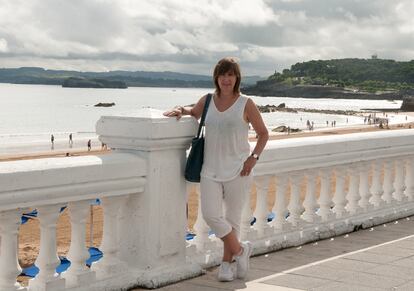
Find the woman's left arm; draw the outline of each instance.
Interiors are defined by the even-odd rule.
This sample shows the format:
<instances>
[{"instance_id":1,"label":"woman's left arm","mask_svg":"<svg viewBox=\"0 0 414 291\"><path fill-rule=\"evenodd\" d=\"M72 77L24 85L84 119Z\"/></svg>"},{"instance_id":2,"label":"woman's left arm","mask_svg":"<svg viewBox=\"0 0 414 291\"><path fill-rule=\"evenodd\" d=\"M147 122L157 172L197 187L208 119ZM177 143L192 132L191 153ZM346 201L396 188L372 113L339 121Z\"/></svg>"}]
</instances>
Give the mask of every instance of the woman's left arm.
<instances>
[{"instance_id":1,"label":"woman's left arm","mask_svg":"<svg viewBox=\"0 0 414 291\"><path fill-rule=\"evenodd\" d=\"M257 142L255 147L252 152L252 154L245 162L241 174L243 176L249 175L252 169L255 165L258 159L252 155L257 155L258 158L264 149L269 137L268 131L264 123L260 113L257 107L253 101L249 98L246 105L245 114L245 118L247 122L251 123L257 135Z\"/></svg>"}]
</instances>

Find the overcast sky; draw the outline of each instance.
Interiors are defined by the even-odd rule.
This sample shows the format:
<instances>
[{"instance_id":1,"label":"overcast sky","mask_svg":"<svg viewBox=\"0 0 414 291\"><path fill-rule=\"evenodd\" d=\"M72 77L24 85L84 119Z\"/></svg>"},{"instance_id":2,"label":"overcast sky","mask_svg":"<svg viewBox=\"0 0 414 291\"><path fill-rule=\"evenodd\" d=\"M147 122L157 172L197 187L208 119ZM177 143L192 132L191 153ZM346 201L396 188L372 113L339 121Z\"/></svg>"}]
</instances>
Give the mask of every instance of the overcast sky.
<instances>
[{"instance_id":1,"label":"overcast sky","mask_svg":"<svg viewBox=\"0 0 414 291\"><path fill-rule=\"evenodd\" d=\"M97 71L105 71L117 69L163 71L167 70L190 73L210 74L217 60L225 56L239 57L244 75L255 75L268 76L276 70L280 71L295 63L315 59L345 58L349 57L368 58L375 53L379 57L406 61L414 58L414 0L258 0L44 0L0 0L0 67L39 66L52 69L65 69Z\"/></svg>"}]
</instances>

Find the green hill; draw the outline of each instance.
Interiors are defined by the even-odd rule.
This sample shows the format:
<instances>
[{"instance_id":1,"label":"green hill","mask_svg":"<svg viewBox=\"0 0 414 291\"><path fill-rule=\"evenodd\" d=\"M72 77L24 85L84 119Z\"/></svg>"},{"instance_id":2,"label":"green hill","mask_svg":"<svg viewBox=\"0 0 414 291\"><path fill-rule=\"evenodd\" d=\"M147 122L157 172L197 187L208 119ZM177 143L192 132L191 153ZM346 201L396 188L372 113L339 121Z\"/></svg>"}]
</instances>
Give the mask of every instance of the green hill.
<instances>
[{"instance_id":1,"label":"green hill","mask_svg":"<svg viewBox=\"0 0 414 291\"><path fill-rule=\"evenodd\" d=\"M414 90L414 60L407 62L400 62L393 60L389 60L373 58L371 59L349 59L315 60L293 64L290 69L285 69L281 73L276 72L266 80L257 82L256 86L251 87L244 91L251 94L273 96L281 96L323 98L337 98L400 99L405 95L413 94Z\"/></svg>"}]
</instances>

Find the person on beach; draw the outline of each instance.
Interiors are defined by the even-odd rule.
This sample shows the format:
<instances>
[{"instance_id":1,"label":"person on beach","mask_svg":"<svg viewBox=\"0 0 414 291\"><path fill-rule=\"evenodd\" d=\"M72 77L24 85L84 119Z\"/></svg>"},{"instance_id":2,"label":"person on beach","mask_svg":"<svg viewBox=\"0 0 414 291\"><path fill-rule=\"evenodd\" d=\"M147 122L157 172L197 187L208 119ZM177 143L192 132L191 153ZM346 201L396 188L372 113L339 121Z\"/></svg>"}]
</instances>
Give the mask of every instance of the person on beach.
<instances>
[{"instance_id":1,"label":"person on beach","mask_svg":"<svg viewBox=\"0 0 414 291\"><path fill-rule=\"evenodd\" d=\"M72 133L70 133L69 136L69 146L72 147L73 143L72 137Z\"/></svg>"},{"instance_id":2,"label":"person on beach","mask_svg":"<svg viewBox=\"0 0 414 291\"><path fill-rule=\"evenodd\" d=\"M246 277L249 266L249 258L252 252L252 246L250 242L239 242L240 232L241 216L244 203L248 203L252 177L252 171L268 140L268 132L258 109L252 99L240 93L241 74L239 65L234 58L224 58L219 61L214 69L213 78L215 87L215 91L209 106L205 122L205 138L204 161L201 173L200 189L201 193L201 211L204 219L218 238L222 240L224 244L222 261L218 271L218 281L231 281L236 277L242 279ZM180 118L184 115L191 115L197 119L201 118L207 94L198 101L194 107L186 107L178 106L164 113L164 116ZM257 134L257 142L251 153L248 138L249 122ZM236 262L236 273L232 271L231 264L234 258Z\"/></svg>"},{"instance_id":3,"label":"person on beach","mask_svg":"<svg viewBox=\"0 0 414 291\"><path fill-rule=\"evenodd\" d=\"M53 133L51 136L51 150L54 150L54 138L55 140Z\"/></svg>"},{"instance_id":4,"label":"person on beach","mask_svg":"<svg viewBox=\"0 0 414 291\"><path fill-rule=\"evenodd\" d=\"M89 139L87 143L88 151L92 150L91 149L91 140Z\"/></svg>"}]
</instances>

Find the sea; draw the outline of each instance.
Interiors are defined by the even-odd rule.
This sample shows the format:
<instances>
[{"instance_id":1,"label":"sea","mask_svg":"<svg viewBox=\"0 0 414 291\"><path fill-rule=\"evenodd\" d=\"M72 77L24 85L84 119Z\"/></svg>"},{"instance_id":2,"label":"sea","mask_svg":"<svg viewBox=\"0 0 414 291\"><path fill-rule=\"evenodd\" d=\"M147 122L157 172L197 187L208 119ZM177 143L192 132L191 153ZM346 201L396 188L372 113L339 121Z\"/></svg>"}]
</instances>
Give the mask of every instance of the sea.
<instances>
[{"instance_id":1,"label":"sea","mask_svg":"<svg viewBox=\"0 0 414 291\"><path fill-rule=\"evenodd\" d=\"M123 89L64 88L60 86L50 85L27 85L0 83L0 155L33 152L50 150L51 145L50 138L52 133L55 138L55 144L53 149L64 149L69 147L68 136L72 132L74 142L73 147L86 147L87 140L91 139L93 147L101 146L95 133L95 125L100 116L123 114L147 107L161 110L165 110L177 105L188 105L196 103L200 97L209 92L213 92L213 88L161 88L133 87ZM259 105L278 105L284 102L287 107L317 109L339 110L384 109L399 109L402 101L345 99L321 99L250 96ZM364 118L360 116L350 116L330 114L300 112L296 113L275 112L261 114L266 125L270 129L283 125L295 128L306 129L306 120L313 121L316 130L325 128L335 120L337 127L364 125ZM114 107L94 107L98 102L115 103ZM398 122L403 120L403 116L393 115L396 119L390 122Z\"/></svg>"}]
</instances>

